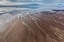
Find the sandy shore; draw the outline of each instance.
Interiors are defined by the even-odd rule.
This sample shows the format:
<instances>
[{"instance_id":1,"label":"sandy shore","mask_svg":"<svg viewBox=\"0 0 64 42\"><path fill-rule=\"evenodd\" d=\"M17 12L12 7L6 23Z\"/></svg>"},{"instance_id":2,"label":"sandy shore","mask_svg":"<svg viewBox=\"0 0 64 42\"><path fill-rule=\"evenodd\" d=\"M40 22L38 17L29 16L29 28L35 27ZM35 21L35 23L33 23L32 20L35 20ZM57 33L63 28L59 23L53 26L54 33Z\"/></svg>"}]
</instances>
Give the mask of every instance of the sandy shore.
<instances>
[{"instance_id":1,"label":"sandy shore","mask_svg":"<svg viewBox=\"0 0 64 42\"><path fill-rule=\"evenodd\" d=\"M40 13L30 14L20 17L11 23L10 23L5 26L7 26L6 30L7 29L6 31L0 34L1 35L0 38L0 42L64 42L64 15L63 14L49 13L51 14L45 13L41 13L43 12Z\"/></svg>"}]
</instances>

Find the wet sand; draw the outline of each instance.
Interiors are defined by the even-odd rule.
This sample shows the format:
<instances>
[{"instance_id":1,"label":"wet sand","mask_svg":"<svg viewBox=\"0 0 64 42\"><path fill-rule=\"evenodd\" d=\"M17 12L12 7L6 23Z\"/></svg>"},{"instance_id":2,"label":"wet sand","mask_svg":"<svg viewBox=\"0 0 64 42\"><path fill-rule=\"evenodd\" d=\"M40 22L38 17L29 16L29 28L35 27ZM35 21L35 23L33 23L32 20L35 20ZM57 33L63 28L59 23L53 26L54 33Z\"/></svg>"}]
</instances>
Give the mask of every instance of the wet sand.
<instances>
[{"instance_id":1,"label":"wet sand","mask_svg":"<svg viewBox=\"0 0 64 42\"><path fill-rule=\"evenodd\" d=\"M7 29L6 31L0 34L1 35L0 38L0 42L64 42L64 15L63 14L49 13L50 14L46 13L37 13L33 14L26 14L24 17L24 15L18 18L10 24L5 25L7 26L6 30Z\"/></svg>"}]
</instances>

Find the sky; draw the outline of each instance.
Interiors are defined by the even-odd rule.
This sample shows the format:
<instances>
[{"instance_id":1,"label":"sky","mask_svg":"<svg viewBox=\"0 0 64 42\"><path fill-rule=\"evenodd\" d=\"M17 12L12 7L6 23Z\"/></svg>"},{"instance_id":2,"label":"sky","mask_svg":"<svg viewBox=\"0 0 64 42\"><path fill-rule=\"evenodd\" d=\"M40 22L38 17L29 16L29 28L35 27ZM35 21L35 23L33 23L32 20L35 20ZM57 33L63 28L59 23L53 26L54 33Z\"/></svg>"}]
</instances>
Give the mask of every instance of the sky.
<instances>
[{"instance_id":1,"label":"sky","mask_svg":"<svg viewBox=\"0 0 64 42\"><path fill-rule=\"evenodd\" d=\"M0 6L3 5L8 6L6 5L10 6L14 5L18 5L31 4L38 4L42 6L38 9L64 9L64 0L0 0ZM3 10L3 9L2 8L2 10Z\"/></svg>"},{"instance_id":2,"label":"sky","mask_svg":"<svg viewBox=\"0 0 64 42\"><path fill-rule=\"evenodd\" d=\"M44 4L49 3L64 3L64 0L0 0L0 5L18 5L23 4L27 4L29 3L25 3L29 1L30 2L37 2L46 3ZM24 1L24 2L23 3L23 1Z\"/></svg>"},{"instance_id":3,"label":"sky","mask_svg":"<svg viewBox=\"0 0 64 42\"><path fill-rule=\"evenodd\" d=\"M28 4L32 4L36 3L37 4L42 5L43 8L48 8L49 10L50 6L52 8L58 8L62 9L60 8L64 9L64 0L0 0L0 5L6 5L10 6L15 5L21 5Z\"/></svg>"}]
</instances>

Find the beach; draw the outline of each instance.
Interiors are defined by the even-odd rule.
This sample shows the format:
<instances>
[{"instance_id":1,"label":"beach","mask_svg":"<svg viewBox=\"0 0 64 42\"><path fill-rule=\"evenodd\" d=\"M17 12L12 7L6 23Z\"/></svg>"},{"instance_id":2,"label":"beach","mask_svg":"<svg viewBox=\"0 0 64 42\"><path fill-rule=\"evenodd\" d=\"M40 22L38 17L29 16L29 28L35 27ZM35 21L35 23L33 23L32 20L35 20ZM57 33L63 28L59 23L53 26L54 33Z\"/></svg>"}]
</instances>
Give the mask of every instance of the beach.
<instances>
[{"instance_id":1,"label":"beach","mask_svg":"<svg viewBox=\"0 0 64 42\"><path fill-rule=\"evenodd\" d=\"M0 33L0 42L64 42L64 14L61 14L53 12L41 12L37 13L32 13L34 14L31 13L23 15L20 16L15 18L16 19L10 20L13 22L10 22L4 26L3 27L7 26L7 27L5 31Z\"/></svg>"}]
</instances>

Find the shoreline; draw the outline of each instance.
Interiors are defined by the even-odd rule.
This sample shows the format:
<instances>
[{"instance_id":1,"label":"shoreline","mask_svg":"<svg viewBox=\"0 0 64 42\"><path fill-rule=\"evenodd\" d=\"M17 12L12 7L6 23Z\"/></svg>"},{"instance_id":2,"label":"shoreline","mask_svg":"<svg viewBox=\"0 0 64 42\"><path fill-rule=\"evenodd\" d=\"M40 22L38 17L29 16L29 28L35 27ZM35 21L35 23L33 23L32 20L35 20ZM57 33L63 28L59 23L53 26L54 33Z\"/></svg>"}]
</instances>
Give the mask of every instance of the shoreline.
<instances>
[{"instance_id":1,"label":"shoreline","mask_svg":"<svg viewBox=\"0 0 64 42\"><path fill-rule=\"evenodd\" d=\"M30 14L26 14L26 15L24 15L21 17L21 16L17 19L18 21L17 22L14 22L15 24L12 23L11 25L9 24L7 28L9 29L3 34L2 39L0 39L0 42L51 42L52 41L52 42L63 42L64 41L64 36L63 35L64 35L64 28L63 27L64 27L64 14L57 14L53 12L53 13L46 13L47 12L43 13L42 11L41 13L34 13L34 14L32 14L30 13ZM14 26L13 25L14 25Z\"/></svg>"}]
</instances>

